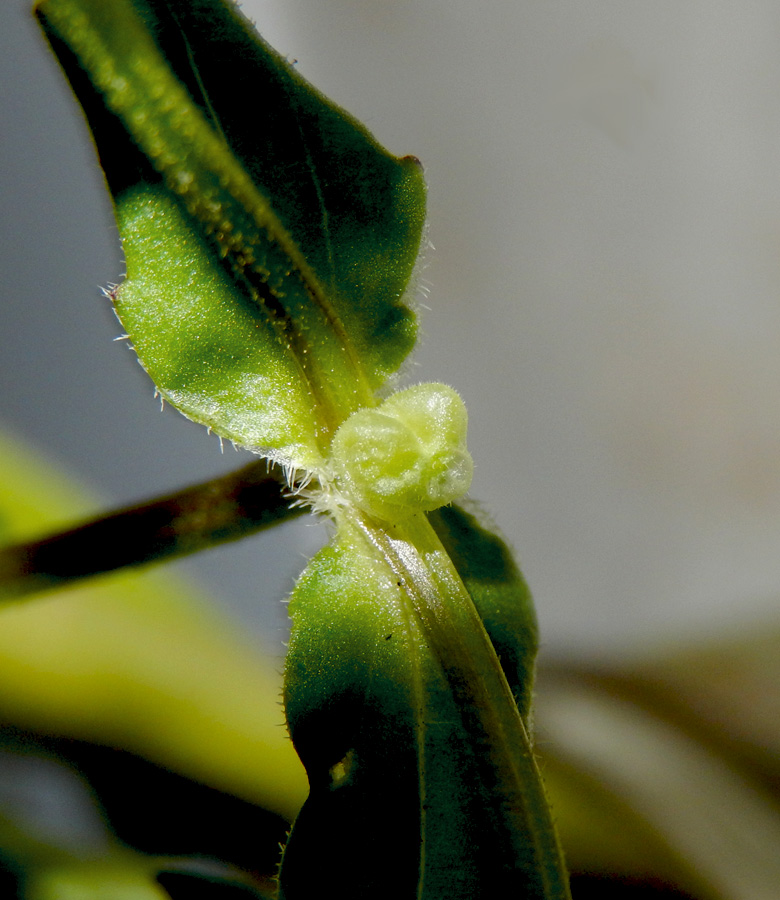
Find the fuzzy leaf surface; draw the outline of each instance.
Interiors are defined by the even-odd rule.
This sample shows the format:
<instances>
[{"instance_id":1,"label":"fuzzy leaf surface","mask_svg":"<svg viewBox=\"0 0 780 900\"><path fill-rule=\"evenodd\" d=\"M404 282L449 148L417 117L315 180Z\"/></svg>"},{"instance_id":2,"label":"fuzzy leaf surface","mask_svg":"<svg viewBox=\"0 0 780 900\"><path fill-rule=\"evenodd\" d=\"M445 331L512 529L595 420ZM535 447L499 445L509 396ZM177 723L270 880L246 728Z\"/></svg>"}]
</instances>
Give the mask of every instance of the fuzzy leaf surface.
<instances>
[{"instance_id":1,"label":"fuzzy leaf surface","mask_svg":"<svg viewBox=\"0 0 780 900\"><path fill-rule=\"evenodd\" d=\"M335 428L356 408L373 404L374 391L397 369L415 342L416 317L402 301L418 254L424 218L424 185L418 161L389 155L362 126L312 88L285 59L262 41L232 3L222 0L43 0L37 13L87 116L113 198L127 262L127 278L116 292L116 308L139 357L163 396L189 416L237 443L264 450L304 468L317 466Z\"/></svg>"},{"instance_id":2,"label":"fuzzy leaf surface","mask_svg":"<svg viewBox=\"0 0 780 900\"><path fill-rule=\"evenodd\" d=\"M518 682L532 679L536 624L524 583L514 566L492 571L492 585L481 575L487 558L506 549L468 514L457 509L436 524L456 551L456 564L464 580L448 594L445 585L449 561L440 541L422 514L386 540L355 516L341 522L336 540L312 560L290 600L293 627L285 674L285 705L291 736L310 778L310 795L294 825L281 867L281 898L292 900L313 896L320 884L333 883L343 898L398 898L469 900L498 896L521 896L534 900L568 898L568 888L528 734L514 698L524 705L528 692ZM518 632L504 672L480 614L491 616L491 630L508 647L509 634L521 619L527 626ZM436 583L437 593L428 591L425 582Z\"/></svg>"}]
</instances>

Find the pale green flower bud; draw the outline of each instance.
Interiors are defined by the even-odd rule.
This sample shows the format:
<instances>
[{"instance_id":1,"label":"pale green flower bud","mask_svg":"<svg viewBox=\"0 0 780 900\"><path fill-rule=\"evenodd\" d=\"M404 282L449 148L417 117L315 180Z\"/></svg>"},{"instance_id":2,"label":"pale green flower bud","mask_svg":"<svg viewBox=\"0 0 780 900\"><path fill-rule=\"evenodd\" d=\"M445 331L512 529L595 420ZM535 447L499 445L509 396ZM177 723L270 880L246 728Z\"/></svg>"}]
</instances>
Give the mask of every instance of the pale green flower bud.
<instances>
[{"instance_id":1,"label":"pale green flower bud","mask_svg":"<svg viewBox=\"0 0 780 900\"><path fill-rule=\"evenodd\" d=\"M454 390L442 384L421 384L394 394L376 408L364 408L351 415L336 433L332 447L332 459L338 488L357 507L379 518L392 521L416 511L430 511L456 500L468 491L473 474L473 461L466 447L467 413L462 400Z\"/></svg>"}]
</instances>

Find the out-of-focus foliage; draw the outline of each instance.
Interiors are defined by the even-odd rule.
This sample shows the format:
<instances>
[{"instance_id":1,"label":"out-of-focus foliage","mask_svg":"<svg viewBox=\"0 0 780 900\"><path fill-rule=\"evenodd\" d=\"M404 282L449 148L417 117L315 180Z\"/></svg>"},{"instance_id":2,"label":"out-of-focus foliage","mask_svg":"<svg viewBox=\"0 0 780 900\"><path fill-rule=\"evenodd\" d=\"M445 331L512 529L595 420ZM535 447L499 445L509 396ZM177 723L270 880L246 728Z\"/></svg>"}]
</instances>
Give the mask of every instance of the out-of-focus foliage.
<instances>
[{"instance_id":1,"label":"out-of-focus foliage","mask_svg":"<svg viewBox=\"0 0 780 900\"><path fill-rule=\"evenodd\" d=\"M266 661L228 626L195 588L157 573L137 572L107 576L36 600L7 604L0 612L0 715L2 721L27 729L120 746L192 777L292 817L305 796L305 777L286 736L280 700L280 662ZM38 462L29 449L4 438L0 448L0 521L8 541L23 540L79 517L94 507L81 492L68 488L48 465Z\"/></svg>"},{"instance_id":2,"label":"out-of-focus foliage","mask_svg":"<svg viewBox=\"0 0 780 900\"><path fill-rule=\"evenodd\" d=\"M738 630L700 643L657 647L631 662L604 667L561 664L542 671L538 701L540 741L546 760L545 769L568 858L574 871L656 880L676 886L699 900L773 900L780 878L780 717L771 713L780 705L780 626L769 622L765 628Z\"/></svg>"}]
</instances>

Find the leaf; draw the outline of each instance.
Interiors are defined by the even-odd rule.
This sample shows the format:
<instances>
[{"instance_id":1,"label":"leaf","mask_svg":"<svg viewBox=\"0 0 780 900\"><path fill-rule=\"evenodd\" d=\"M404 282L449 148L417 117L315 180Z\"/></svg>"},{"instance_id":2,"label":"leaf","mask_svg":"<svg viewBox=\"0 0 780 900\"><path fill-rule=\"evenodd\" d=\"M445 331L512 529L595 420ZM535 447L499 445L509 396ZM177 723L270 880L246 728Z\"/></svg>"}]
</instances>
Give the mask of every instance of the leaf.
<instances>
[{"instance_id":1,"label":"leaf","mask_svg":"<svg viewBox=\"0 0 780 900\"><path fill-rule=\"evenodd\" d=\"M222 887L233 897L237 888L242 888L241 896L269 900L272 896L270 880L257 873L251 875L219 860L199 858L172 858L155 856L140 852L122 843L109 827L108 817L87 783L77 769L54 756L27 734L21 740L5 731L0 736L0 844L3 860L3 886L7 886L9 869L17 883L14 895L25 900L165 900L185 894L166 892L167 885L175 879L192 885L207 881L213 888L210 896L220 896L217 888Z\"/></svg>"},{"instance_id":2,"label":"leaf","mask_svg":"<svg viewBox=\"0 0 780 900\"><path fill-rule=\"evenodd\" d=\"M483 512L475 508L467 510L457 504L438 509L429 515L430 521L465 585L499 659L521 715L530 731L530 717L533 694L536 656L538 649L538 624L530 591L508 547L495 531L495 526L487 521Z\"/></svg>"},{"instance_id":3,"label":"leaf","mask_svg":"<svg viewBox=\"0 0 780 900\"><path fill-rule=\"evenodd\" d=\"M110 831L95 798L82 778L61 762L33 747L21 744L0 747L0 844L5 865L12 867L20 882L18 896L30 900L57 900L70 896L93 900L163 900L168 896L154 880L154 861L121 845Z\"/></svg>"},{"instance_id":4,"label":"leaf","mask_svg":"<svg viewBox=\"0 0 780 900\"><path fill-rule=\"evenodd\" d=\"M305 797L305 778L285 731L279 700L280 678L275 662L260 659L257 649L249 647L189 584L161 574L137 571L104 577L30 603L6 605L0 612L0 720L17 727L122 747L171 769L261 805L290 819ZM89 510L83 494L33 455L28 447L0 439L0 519L3 537L20 540Z\"/></svg>"},{"instance_id":5,"label":"leaf","mask_svg":"<svg viewBox=\"0 0 780 900\"><path fill-rule=\"evenodd\" d=\"M283 473L263 462L255 462L238 471L180 491L171 495L98 517L55 534L0 548L0 601L58 588L88 577L126 567L186 555L266 528L302 513L301 507L291 507Z\"/></svg>"},{"instance_id":6,"label":"leaf","mask_svg":"<svg viewBox=\"0 0 780 900\"><path fill-rule=\"evenodd\" d=\"M87 116L114 199L127 262L127 279L115 293L118 313L142 361L163 396L189 416L230 439L299 466L316 469L336 427L358 407L374 404L374 393L403 360L415 342L415 318L402 301L419 249L424 216L424 186L418 161L391 157L362 127L309 86L284 59L256 36L231 2L211 0L43 0L37 11Z\"/></svg>"},{"instance_id":7,"label":"leaf","mask_svg":"<svg viewBox=\"0 0 780 900\"><path fill-rule=\"evenodd\" d=\"M659 877L701 900L774 900L780 880L780 813L763 787L738 770L718 752L663 718L621 696L581 669L550 671L540 681L538 728L563 840L574 869Z\"/></svg>"},{"instance_id":8,"label":"leaf","mask_svg":"<svg viewBox=\"0 0 780 900\"><path fill-rule=\"evenodd\" d=\"M294 825L281 867L280 896L287 900L314 896L318 885L332 883L344 898L418 897L422 900L492 897L565 898L569 891L528 737L505 675L475 609L424 516L417 515L385 536L365 519L351 514L340 521L337 539L312 560L289 602L293 626L285 673L285 705L291 735L309 776L311 794ZM505 558L506 548L484 532L469 515L457 509L440 517L439 528L454 547L467 584L481 586L479 606L493 617L493 631L508 641L510 622L533 622L531 632L518 635L511 679L531 677L536 629L524 584L513 566L497 567L488 583L483 566L492 553ZM525 703L526 689L516 688Z\"/></svg>"}]
</instances>

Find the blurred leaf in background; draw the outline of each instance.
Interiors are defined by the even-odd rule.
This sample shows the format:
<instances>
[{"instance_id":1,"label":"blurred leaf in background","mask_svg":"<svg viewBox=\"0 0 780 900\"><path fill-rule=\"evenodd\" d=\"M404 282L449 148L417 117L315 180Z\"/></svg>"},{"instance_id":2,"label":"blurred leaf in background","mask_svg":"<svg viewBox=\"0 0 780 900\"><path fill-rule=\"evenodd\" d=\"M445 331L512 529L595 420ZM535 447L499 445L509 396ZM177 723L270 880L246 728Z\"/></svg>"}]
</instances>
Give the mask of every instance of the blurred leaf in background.
<instances>
[{"instance_id":1,"label":"blurred leaf in background","mask_svg":"<svg viewBox=\"0 0 780 900\"><path fill-rule=\"evenodd\" d=\"M214 848L245 865L265 863L267 879L274 873L280 840L306 794L305 776L287 736L280 700L281 684L280 663L263 659L194 587L169 576L137 571L108 576L37 599L5 603L0 613L0 740L14 754L57 756L85 771L110 810L113 826L149 853L202 853ZM0 448L0 517L5 538L18 541L73 521L93 504L25 446L4 436ZM80 803L63 802L53 811L51 825L66 834L79 827ZM13 867L40 866L40 857L2 836L3 855ZM220 843L216 833L225 830L225 822L208 822L216 815L233 817L237 830ZM37 763L31 760L28 790L32 798ZM39 786L45 799L47 789L45 777ZM255 834L242 834L250 821ZM182 777L165 776L165 769Z\"/></svg>"},{"instance_id":2,"label":"blurred leaf in background","mask_svg":"<svg viewBox=\"0 0 780 900\"><path fill-rule=\"evenodd\" d=\"M773 900L780 884L780 726L780 626L771 621L762 629L741 628L705 641L657 647L619 665L583 665L562 661L543 668L539 680L538 723L547 779L570 864L575 872L671 884L702 900Z\"/></svg>"}]
</instances>

